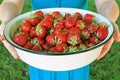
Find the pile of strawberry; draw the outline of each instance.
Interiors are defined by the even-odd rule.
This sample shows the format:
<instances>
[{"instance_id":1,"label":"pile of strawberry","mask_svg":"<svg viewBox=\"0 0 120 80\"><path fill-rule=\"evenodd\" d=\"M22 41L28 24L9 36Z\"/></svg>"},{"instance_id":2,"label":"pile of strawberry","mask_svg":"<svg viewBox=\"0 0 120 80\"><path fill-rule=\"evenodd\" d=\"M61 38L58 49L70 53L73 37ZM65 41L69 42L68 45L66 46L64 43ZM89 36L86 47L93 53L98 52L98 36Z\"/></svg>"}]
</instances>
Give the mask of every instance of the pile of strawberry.
<instances>
[{"instance_id":1,"label":"pile of strawberry","mask_svg":"<svg viewBox=\"0 0 120 80\"><path fill-rule=\"evenodd\" d=\"M22 22L15 34L13 38L13 41L20 46L28 49L36 51L40 51L48 53L65 53L74 52L82 50L84 50L99 43L105 39L107 37L108 33L108 28L106 23L105 22L97 23L94 19L95 15L94 17L92 14L81 15L81 13L77 12L76 12L72 15L69 13L64 14L66 15L60 15L62 14L58 11L53 11L52 13L46 14L39 10L34 13L31 14L26 20Z\"/></svg>"}]
</instances>

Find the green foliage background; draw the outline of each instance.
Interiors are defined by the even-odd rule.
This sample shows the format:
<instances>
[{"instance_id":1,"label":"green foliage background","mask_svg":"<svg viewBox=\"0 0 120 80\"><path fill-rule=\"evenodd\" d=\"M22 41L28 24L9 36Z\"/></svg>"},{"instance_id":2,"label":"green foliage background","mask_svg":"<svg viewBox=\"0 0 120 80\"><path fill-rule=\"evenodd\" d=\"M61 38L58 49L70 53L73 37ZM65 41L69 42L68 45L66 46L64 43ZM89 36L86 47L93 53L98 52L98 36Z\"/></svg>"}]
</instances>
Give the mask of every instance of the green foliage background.
<instances>
[{"instance_id":1,"label":"green foliage background","mask_svg":"<svg viewBox=\"0 0 120 80\"><path fill-rule=\"evenodd\" d=\"M100 60L96 61L95 61L91 64L90 75L90 80L120 80L120 43L116 42L114 42L113 45L110 50L104 58ZM0 43L0 80L29 80L29 73L27 64L26 64L23 62L19 60L15 60L10 54L1 42ZM31 10L31 8L30 4L31 4L29 0L26 0L25 3L22 13L24 13ZM94 0L89 0L89 8L87 8L91 11L97 12L95 7ZM117 21L117 23L120 29L120 16ZM116 0L119 5L120 8L120 0ZM3 0L0 0L0 4L2 1Z\"/></svg>"}]
</instances>

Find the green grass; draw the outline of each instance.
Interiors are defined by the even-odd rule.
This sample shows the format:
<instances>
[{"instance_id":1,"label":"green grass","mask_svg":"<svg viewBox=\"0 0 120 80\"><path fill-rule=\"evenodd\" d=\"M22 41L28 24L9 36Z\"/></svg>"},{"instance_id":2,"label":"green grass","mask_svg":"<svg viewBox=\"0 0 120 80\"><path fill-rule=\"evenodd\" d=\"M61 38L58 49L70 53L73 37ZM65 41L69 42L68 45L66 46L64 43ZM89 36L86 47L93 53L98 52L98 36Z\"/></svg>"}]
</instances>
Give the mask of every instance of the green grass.
<instances>
[{"instance_id":1,"label":"green grass","mask_svg":"<svg viewBox=\"0 0 120 80\"><path fill-rule=\"evenodd\" d=\"M98 61L96 61L91 64L90 75L90 80L120 80L120 50L119 52L120 48L120 43L116 42L114 42L113 45L110 50L104 58ZM0 80L29 80L29 73L27 64L26 64L20 60L15 60L10 54L1 42L0 43ZM28 0L26 0L25 5L23 9L22 13L24 13L31 10L30 3ZM95 5L93 0L89 0L89 10L92 11L96 12L96 10ZM120 16L119 19L118 18L117 23L119 26L120 28ZM119 4L120 0L116 0L117 2L120 6L120 3ZM0 0L0 4L1 2L3 0Z\"/></svg>"}]
</instances>

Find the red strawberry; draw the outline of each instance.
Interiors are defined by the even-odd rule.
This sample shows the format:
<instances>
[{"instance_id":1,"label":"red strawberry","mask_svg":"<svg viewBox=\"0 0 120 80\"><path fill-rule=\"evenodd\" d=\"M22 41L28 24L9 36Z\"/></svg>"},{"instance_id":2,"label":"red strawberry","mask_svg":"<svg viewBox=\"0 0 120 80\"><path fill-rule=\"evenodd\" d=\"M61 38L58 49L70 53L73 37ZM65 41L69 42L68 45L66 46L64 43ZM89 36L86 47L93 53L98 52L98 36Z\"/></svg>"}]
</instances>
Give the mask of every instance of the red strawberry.
<instances>
[{"instance_id":1,"label":"red strawberry","mask_svg":"<svg viewBox=\"0 0 120 80\"><path fill-rule=\"evenodd\" d=\"M90 32L91 33L95 33L98 29L98 25L93 23L94 24L89 24L87 27Z\"/></svg>"},{"instance_id":2,"label":"red strawberry","mask_svg":"<svg viewBox=\"0 0 120 80\"><path fill-rule=\"evenodd\" d=\"M70 45L75 46L81 42L81 40L79 36L79 34L71 33L72 34L68 34L67 39L67 41Z\"/></svg>"},{"instance_id":3,"label":"red strawberry","mask_svg":"<svg viewBox=\"0 0 120 80\"><path fill-rule=\"evenodd\" d=\"M54 28L57 29L64 29L64 22L66 21L62 20L58 20L60 21L54 23Z\"/></svg>"},{"instance_id":4,"label":"red strawberry","mask_svg":"<svg viewBox=\"0 0 120 80\"><path fill-rule=\"evenodd\" d=\"M81 39L84 40L89 39L90 35L90 31L86 29L82 29L84 30L81 30Z\"/></svg>"},{"instance_id":5,"label":"red strawberry","mask_svg":"<svg viewBox=\"0 0 120 80\"><path fill-rule=\"evenodd\" d=\"M30 35L29 32L22 32L22 34L24 34L28 39Z\"/></svg>"},{"instance_id":6,"label":"red strawberry","mask_svg":"<svg viewBox=\"0 0 120 80\"><path fill-rule=\"evenodd\" d=\"M86 43L81 43L78 45L78 49L80 50L84 50L89 47L87 46L89 45L84 44Z\"/></svg>"},{"instance_id":7,"label":"red strawberry","mask_svg":"<svg viewBox=\"0 0 120 80\"><path fill-rule=\"evenodd\" d=\"M31 24L27 21L23 22L25 23L22 23L21 27L20 27L23 32L29 32L31 28Z\"/></svg>"},{"instance_id":8,"label":"red strawberry","mask_svg":"<svg viewBox=\"0 0 120 80\"><path fill-rule=\"evenodd\" d=\"M53 20L53 16L50 14L46 14L44 18L46 20L54 21Z\"/></svg>"},{"instance_id":9,"label":"red strawberry","mask_svg":"<svg viewBox=\"0 0 120 80\"><path fill-rule=\"evenodd\" d=\"M13 41L17 44L21 46L24 46L25 45L27 41L27 37L23 34L16 34L13 39Z\"/></svg>"},{"instance_id":10,"label":"red strawberry","mask_svg":"<svg viewBox=\"0 0 120 80\"><path fill-rule=\"evenodd\" d=\"M99 28L104 28L107 32L108 28L108 25L104 22L102 22L98 24Z\"/></svg>"},{"instance_id":11,"label":"red strawberry","mask_svg":"<svg viewBox=\"0 0 120 80\"><path fill-rule=\"evenodd\" d=\"M47 51L48 51L50 47L49 46L46 42L45 44L42 44L42 48Z\"/></svg>"},{"instance_id":12,"label":"red strawberry","mask_svg":"<svg viewBox=\"0 0 120 80\"><path fill-rule=\"evenodd\" d=\"M89 43L95 45L99 42L98 38L95 36L93 36L89 38Z\"/></svg>"},{"instance_id":13,"label":"red strawberry","mask_svg":"<svg viewBox=\"0 0 120 80\"><path fill-rule=\"evenodd\" d=\"M59 43L61 44L57 44L55 47L55 51L58 52L65 52L63 51L67 48L67 44L65 43Z\"/></svg>"},{"instance_id":14,"label":"red strawberry","mask_svg":"<svg viewBox=\"0 0 120 80\"><path fill-rule=\"evenodd\" d=\"M49 50L49 52L56 52L55 47L50 47Z\"/></svg>"},{"instance_id":15,"label":"red strawberry","mask_svg":"<svg viewBox=\"0 0 120 80\"><path fill-rule=\"evenodd\" d=\"M35 45L30 49L36 51L40 51L41 49L42 48L38 45Z\"/></svg>"},{"instance_id":16,"label":"red strawberry","mask_svg":"<svg viewBox=\"0 0 120 80\"><path fill-rule=\"evenodd\" d=\"M63 43L67 42L67 33L65 32L61 32L63 33L60 33L56 35L55 34L56 39L55 42L56 44Z\"/></svg>"},{"instance_id":17,"label":"red strawberry","mask_svg":"<svg viewBox=\"0 0 120 80\"><path fill-rule=\"evenodd\" d=\"M74 17L70 17L66 19L68 20L65 21L65 27L68 29L72 28L75 24L76 22L76 18Z\"/></svg>"},{"instance_id":18,"label":"red strawberry","mask_svg":"<svg viewBox=\"0 0 120 80\"><path fill-rule=\"evenodd\" d=\"M52 34L50 34L46 36L46 43L47 43L51 46L55 46L55 44L54 40L55 36Z\"/></svg>"},{"instance_id":19,"label":"red strawberry","mask_svg":"<svg viewBox=\"0 0 120 80\"><path fill-rule=\"evenodd\" d=\"M38 37L39 38L43 38L46 34L47 32L45 27L44 27L39 24L38 23L36 30L36 34Z\"/></svg>"},{"instance_id":20,"label":"red strawberry","mask_svg":"<svg viewBox=\"0 0 120 80\"><path fill-rule=\"evenodd\" d=\"M79 12L77 12L73 15L75 16L77 20L81 20L82 18L82 14Z\"/></svg>"},{"instance_id":21,"label":"red strawberry","mask_svg":"<svg viewBox=\"0 0 120 80\"><path fill-rule=\"evenodd\" d=\"M36 37L37 36L36 33L36 27L32 27L30 30L30 36L32 37Z\"/></svg>"},{"instance_id":22,"label":"red strawberry","mask_svg":"<svg viewBox=\"0 0 120 80\"><path fill-rule=\"evenodd\" d=\"M45 41L43 39L39 38L38 39L40 45L46 44L45 43Z\"/></svg>"},{"instance_id":23,"label":"red strawberry","mask_svg":"<svg viewBox=\"0 0 120 80\"><path fill-rule=\"evenodd\" d=\"M92 23L94 19L94 16L91 14L85 14L84 18L83 16L83 21L87 23Z\"/></svg>"},{"instance_id":24,"label":"red strawberry","mask_svg":"<svg viewBox=\"0 0 120 80\"><path fill-rule=\"evenodd\" d=\"M31 18L31 17L27 20L32 26L36 26L38 23L39 22L37 18Z\"/></svg>"},{"instance_id":25,"label":"red strawberry","mask_svg":"<svg viewBox=\"0 0 120 80\"><path fill-rule=\"evenodd\" d=\"M44 13L40 10L39 10L35 12L36 17L41 20L43 17Z\"/></svg>"},{"instance_id":26,"label":"red strawberry","mask_svg":"<svg viewBox=\"0 0 120 80\"><path fill-rule=\"evenodd\" d=\"M104 28L100 28L99 30L98 28L97 35L97 36L99 40L103 40L107 37L108 33L108 31Z\"/></svg>"},{"instance_id":27,"label":"red strawberry","mask_svg":"<svg viewBox=\"0 0 120 80\"><path fill-rule=\"evenodd\" d=\"M36 37L32 39L31 42L34 46L31 48L31 50L38 51L42 50L40 44L39 43L39 39Z\"/></svg>"},{"instance_id":28,"label":"red strawberry","mask_svg":"<svg viewBox=\"0 0 120 80\"><path fill-rule=\"evenodd\" d=\"M69 29L69 34L73 33L81 35L81 32L78 27L71 27L73 28Z\"/></svg>"},{"instance_id":29,"label":"red strawberry","mask_svg":"<svg viewBox=\"0 0 120 80\"><path fill-rule=\"evenodd\" d=\"M47 18L45 19L43 19L40 23L41 26L46 27L47 30L51 28L52 28L52 20Z\"/></svg>"},{"instance_id":30,"label":"red strawberry","mask_svg":"<svg viewBox=\"0 0 120 80\"><path fill-rule=\"evenodd\" d=\"M64 17L66 19L67 19L72 16L71 15L70 13L66 13Z\"/></svg>"},{"instance_id":31,"label":"red strawberry","mask_svg":"<svg viewBox=\"0 0 120 80\"><path fill-rule=\"evenodd\" d=\"M34 46L30 41L26 41L28 42L24 45L24 48L30 49Z\"/></svg>"},{"instance_id":32,"label":"red strawberry","mask_svg":"<svg viewBox=\"0 0 120 80\"><path fill-rule=\"evenodd\" d=\"M53 11L52 14L53 18L58 19L56 20L61 20L62 18L62 16L60 12L58 11Z\"/></svg>"},{"instance_id":33,"label":"red strawberry","mask_svg":"<svg viewBox=\"0 0 120 80\"><path fill-rule=\"evenodd\" d=\"M56 35L61 33L63 31L60 29L55 29L53 34L55 34Z\"/></svg>"},{"instance_id":34,"label":"red strawberry","mask_svg":"<svg viewBox=\"0 0 120 80\"><path fill-rule=\"evenodd\" d=\"M75 25L75 27L79 28L81 30L85 28L85 25L83 21L82 20L78 20Z\"/></svg>"}]
</instances>

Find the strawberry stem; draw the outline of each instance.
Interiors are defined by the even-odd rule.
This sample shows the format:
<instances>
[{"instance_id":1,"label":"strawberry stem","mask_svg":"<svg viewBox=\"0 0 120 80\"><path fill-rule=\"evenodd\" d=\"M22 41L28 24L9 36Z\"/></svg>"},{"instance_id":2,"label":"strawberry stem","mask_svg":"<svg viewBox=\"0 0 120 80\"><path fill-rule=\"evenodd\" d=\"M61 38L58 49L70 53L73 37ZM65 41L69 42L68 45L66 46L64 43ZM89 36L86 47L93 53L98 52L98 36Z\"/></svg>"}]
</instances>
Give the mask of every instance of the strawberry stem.
<instances>
[{"instance_id":1,"label":"strawberry stem","mask_svg":"<svg viewBox=\"0 0 120 80\"><path fill-rule=\"evenodd\" d=\"M30 42L34 45L39 45L39 41L37 40L33 40Z\"/></svg>"},{"instance_id":2,"label":"strawberry stem","mask_svg":"<svg viewBox=\"0 0 120 80\"><path fill-rule=\"evenodd\" d=\"M37 35L40 33L42 33L42 29L38 24L36 30Z\"/></svg>"},{"instance_id":3,"label":"strawberry stem","mask_svg":"<svg viewBox=\"0 0 120 80\"><path fill-rule=\"evenodd\" d=\"M78 48L77 47L69 46L69 51L67 52L74 52L78 51Z\"/></svg>"},{"instance_id":4,"label":"strawberry stem","mask_svg":"<svg viewBox=\"0 0 120 80\"><path fill-rule=\"evenodd\" d=\"M31 15L30 13L30 18L35 18L36 16L33 12Z\"/></svg>"},{"instance_id":5,"label":"strawberry stem","mask_svg":"<svg viewBox=\"0 0 120 80\"><path fill-rule=\"evenodd\" d=\"M79 45L78 48L80 50L85 50L87 48L83 45Z\"/></svg>"},{"instance_id":6,"label":"strawberry stem","mask_svg":"<svg viewBox=\"0 0 120 80\"><path fill-rule=\"evenodd\" d=\"M73 46L74 46L79 43L77 41L77 36L73 36L70 38L71 40L67 42L72 45Z\"/></svg>"},{"instance_id":7,"label":"strawberry stem","mask_svg":"<svg viewBox=\"0 0 120 80\"><path fill-rule=\"evenodd\" d=\"M59 44L63 42L55 36L53 40L53 42L56 42L54 43Z\"/></svg>"}]
</instances>

